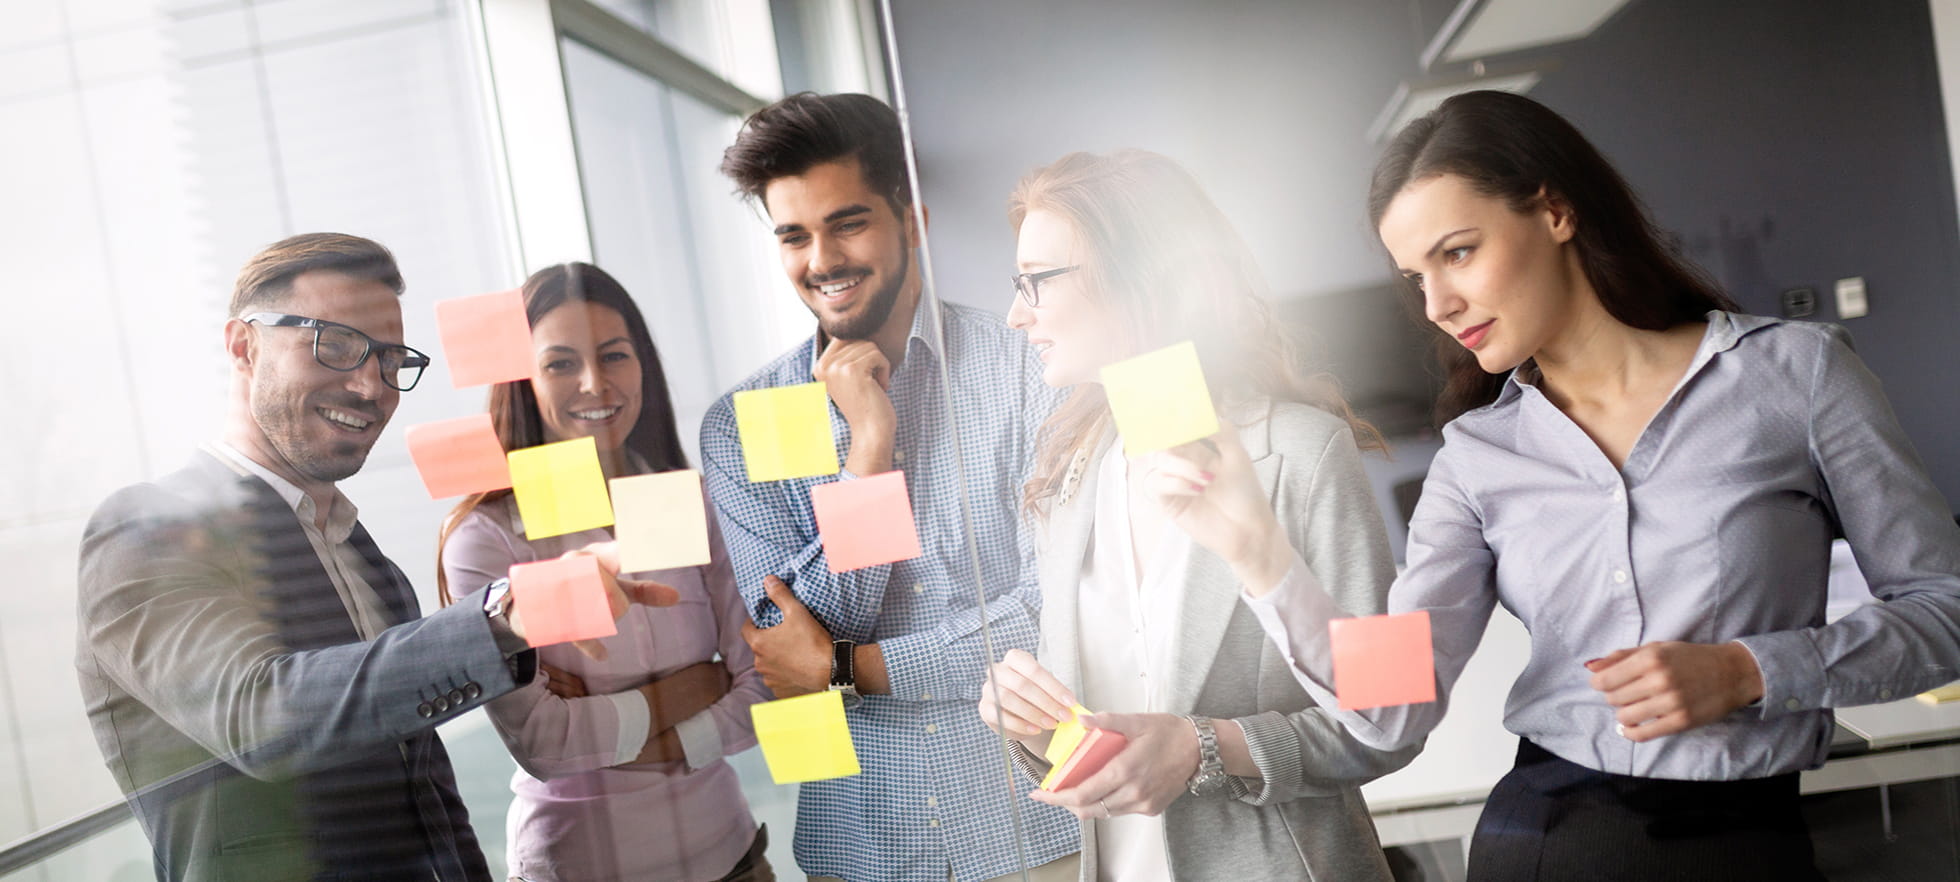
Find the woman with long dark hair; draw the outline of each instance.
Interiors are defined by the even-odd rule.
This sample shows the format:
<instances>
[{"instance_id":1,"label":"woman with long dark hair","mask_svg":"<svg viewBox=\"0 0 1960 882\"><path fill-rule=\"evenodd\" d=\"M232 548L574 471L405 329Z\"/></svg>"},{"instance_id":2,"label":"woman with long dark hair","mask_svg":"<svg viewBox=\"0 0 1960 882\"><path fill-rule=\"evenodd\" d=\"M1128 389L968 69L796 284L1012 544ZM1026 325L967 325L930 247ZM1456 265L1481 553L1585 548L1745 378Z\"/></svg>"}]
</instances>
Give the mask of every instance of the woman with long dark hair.
<instances>
[{"instance_id":1,"label":"woman with long dark hair","mask_svg":"<svg viewBox=\"0 0 1960 882\"><path fill-rule=\"evenodd\" d=\"M1501 602L1531 633L1531 660L1513 687L1504 721L1521 740L1514 769L1491 792L1470 848L1471 879L1819 879L1798 798L1798 771L1822 764L1833 733L1830 708L1896 699L1960 676L1960 530L1841 328L1746 315L1663 242L1630 187L1577 130L1551 110L1516 94L1476 92L1454 97L1398 134L1374 173L1369 212L1382 241L1439 332L1450 373L1439 416L1449 421L1410 525L1406 569L1389 593L1390 612L1427 611L1433 633L1438 702L1338 713L1356 737L1383 748L1418 743L1442 718L1448 693ZM1341 615L1310 569L1266 543L1269 579L1248 582L1247 601L1322 707L1336 708L1328 620ZM1878 601L1827 625L1826 580L1832 536L1847 538ZM1222 473L1208 493L1248 478Z\"/></svg>"},{"instance_id":2,"label":"woman with long dark hair","mask_svg":"<svg viewBox=\"0 0 1960 882\"><path fill-rule=\"evenodd\" d=\"M1036 529L1042 599L1040 655L1013 650L991 669L978 712L1010 740L1024 771L1038 781L1049 769L1039 755L1078 699L1096 711L1086 725L1119 732L1129 740L1104 768L1075 785L1034 795L1081 817L1083 880L1300 878L1383 881L1391 878L1358 785L1407 763L1415 750L1377 751L1345 733L1293 680L1286 660L1236 598L1249 572L1237 550L1217 542L1218 526L1192 504L1209 475L1179 466L1176 453L1130 455L1114 422L1099 368L1185 339L1193 342L1225 431L1179 449L1187 457L1209 450L1259 478L1239 500L1261 512L1276 539L1303 554L1339 601L1355 615L1381 611L1393 570L1382 521L1362 469L1359 447L1381 445L1378 433L1354 416L1328 378L1302 379L1265 295L1264 280L1235 228L1188 172L1161 155L1128 149L1108 154L1073 153L1024 177L1009 203L1017 235L1018 293L1007 318L1040 351L1044 382L1071 392L1045 426L1023 503Z\"/></svg>"},{"instance_id":3,"label":"woman with long dark hair","mask_svg":"<svg viewBox=\"0 0 1960 882\"><path fill-rule=\"evenodd\" d=\"M658 572L654 578L679 590L682 602L668 608L635 608L618 621L618 634L601 640L607 658L596 661L563 645L540 648L540 677L488 706L489 715L522 769L514 777L508 852L511 876L530 882L592 879L771 880L764 839L749 811L735 772L722 758L755 744L747 706L769 697L740 632L746 618L725 550L710 518L710 564ZM507 451L583 437L593 437L607 478L687 468L667 387L650 332L637 306L617 280L590 264L569 263L540 270L522 288L536 361L532 379L493 386L490 407L494 429ZM527 538L510 490L467 497L445 521L439 544L439 589L448 604L447 584L479 584L503 576L513 564L554 558L569 549L612 538L608 527L537 539Z\"/></svg>"}]
</instances>

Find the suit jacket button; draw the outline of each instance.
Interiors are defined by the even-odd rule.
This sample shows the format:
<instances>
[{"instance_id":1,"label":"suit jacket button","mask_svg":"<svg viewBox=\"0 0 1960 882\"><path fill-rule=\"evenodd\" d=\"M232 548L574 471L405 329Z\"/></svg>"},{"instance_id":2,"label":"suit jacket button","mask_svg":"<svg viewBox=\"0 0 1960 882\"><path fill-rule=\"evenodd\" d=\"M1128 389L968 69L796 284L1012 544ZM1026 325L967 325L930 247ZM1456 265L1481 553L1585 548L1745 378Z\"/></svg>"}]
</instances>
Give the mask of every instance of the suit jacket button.
<instances>
[{"instance_id":1,"label":"suit jacket button","mask_svg":"<svg viewBox=\"0 0 1960 882\"><path fill-rule=\"evenodd\" d=\"M446 712L450 709L450 704L446 696L438 695L431 702L438 712Z\"/></svg>"},{"instance_id":2,"label":"suit jacket button","mask_svg":"<svg viewBox=\"0 0 1960 882\"><path fill-rule=\"evenodd\" d=\"M473 700L481 696L482 692L481 687L473 681L465 684L462 688L463 695L468 699Z\"/></svg>"},{"instance_id":3,"label":"suit jacket button","mask_svg":"<svg viewBox=\"0 0 1960 882\"><path fill-rule=\"evenodd\" d=\"M452 706L461 707L465 702L465 696L461 689L453 689L449 692L447 697Z\"/></svg>"},{"instance_id":4,"label":"suit jacket button","mask_svg":"<svg viewBox=\"0 0 1960 882\"><path fill-rule=\"evenodd\" d=\"M418 715L424 718L429 718L433 716L435 711L429 702L423 702L417 705L417 711Z\"/></svg>"}]
</instances>

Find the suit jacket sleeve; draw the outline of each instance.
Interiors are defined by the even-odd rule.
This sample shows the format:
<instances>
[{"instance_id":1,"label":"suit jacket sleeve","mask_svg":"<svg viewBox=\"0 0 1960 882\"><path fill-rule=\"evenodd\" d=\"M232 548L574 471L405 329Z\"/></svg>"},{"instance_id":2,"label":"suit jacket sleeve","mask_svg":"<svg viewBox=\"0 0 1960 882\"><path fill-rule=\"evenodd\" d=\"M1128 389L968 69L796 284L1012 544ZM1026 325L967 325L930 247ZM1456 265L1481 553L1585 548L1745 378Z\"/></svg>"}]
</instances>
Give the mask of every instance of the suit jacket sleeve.
<instances>
[{"instance_id":1,"label":"suit jacket sleeve","mask_svg":"<svg viewBox=\"0 0 1960 882\"><path fill-rule=\"evenodd\" d=\"M1395 574L1383 526L1351 432L1344 427L1329 435L1321 449L1290 452L1275 504L1297 554L1296 565L1308 567L1348 616L1385 613L1387 593ZM1355 738L1337 718L1318 705L1290 713L1269 712L1240 719L1250 751L1264 778L1244 801L1261 806L1306 796L1327 795L1332 788L1361 783L1404 767L1421 750L1421 739L1392 750L1377 749ZM1276 446L1309 433L1293 430L1282 419L1273 428Z\"/></svg>"},{"instance_id":2,"label":"suit jacket sleeve","mask_svg":"<svg viewBox=\"0 0 1960 882\"><path fill-rule=\"evenodd\" d=\"M268 561L254 560L250 508L195 503L156 484L126 488L104 503L84 530L79 572L81 633L104 675L218 758L259 780L280 780L329 768L421 732L514 688L512 665L498 648L482 609L480 591L437 613L390 627L372 641L297 650L289 647L272 615ZM532 653L522 653L517 667L533 664Z\"/></svg>"}]
</instances>

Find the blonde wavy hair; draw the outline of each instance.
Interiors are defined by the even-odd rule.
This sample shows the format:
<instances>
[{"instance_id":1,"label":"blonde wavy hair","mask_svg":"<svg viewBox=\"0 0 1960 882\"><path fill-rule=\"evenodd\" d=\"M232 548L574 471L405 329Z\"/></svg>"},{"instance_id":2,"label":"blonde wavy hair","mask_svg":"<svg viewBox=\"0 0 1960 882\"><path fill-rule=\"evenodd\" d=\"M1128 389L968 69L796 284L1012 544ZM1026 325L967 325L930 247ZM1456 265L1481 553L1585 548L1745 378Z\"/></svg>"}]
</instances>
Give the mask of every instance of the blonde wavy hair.
<instances>
[{"instance_id":1,"label":"blonde wavy hair","mask_svg":"<svg viewBox=\"0 0 1960 882\"><path fill-rule=\"evenodd\" d=\"M1065 220L1076 236L1081 289L1108 307L1137 353L1189 339L1194 342L1215 404L1223 408L1257 398L1308 404L1346 420L1362 449L1386 449L1380 432L1354 414L1331 374L1301 375L1294 346L1275 315L1264 278L1239 234L1191 174L1166 156L1136 148L1101 154L1074 152L1021 178L1008 201L1008 219L1017 236L1028 213L1042 210ZM1061 491L1071 462L1098 442L1111 417L1101 385L1084 383L1074 388L1040 429L1035 466L1022 494L1024 511L1045 518L1049 500Z\"/></svg>"}]
</instances>

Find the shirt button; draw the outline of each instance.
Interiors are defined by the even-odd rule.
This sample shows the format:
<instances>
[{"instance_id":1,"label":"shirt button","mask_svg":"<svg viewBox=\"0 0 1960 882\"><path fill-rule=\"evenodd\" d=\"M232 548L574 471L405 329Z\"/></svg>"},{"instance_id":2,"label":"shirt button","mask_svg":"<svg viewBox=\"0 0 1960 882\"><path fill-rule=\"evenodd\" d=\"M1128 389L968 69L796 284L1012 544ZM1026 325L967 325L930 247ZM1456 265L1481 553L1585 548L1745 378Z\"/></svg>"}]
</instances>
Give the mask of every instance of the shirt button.
<instances>
[{"instance_id":1,"label":"shirt button","mask_svg":"<svg viewBox=\"0 0 1960 882\"><path fill-rule=\"evenodd\" d=\"M920 584L915 584L913 590L917 593L924 593L926 589L924 585Z\"/></svg>"},{"instance_id":2,"label":"shirt button","mask_svg":"<svg viewBox=\"0 0 1960 882\"><path fill-rule=\"evenodd\" d=\"M926 700L928 701L933 700L933 694L928 692L922 694L922 700Z\"/></svg>"},{"instance_id":3,"label":"shirt button","mask_svg":"<svg viewBox=\"0 0 1960 882\"><path fill-rule=\"evenodd\" d=\"M1611 496L1613 500L1618 501L1622 499L1624 495L1624 491L1622 487L1616 486L1611 490Z\"/></svg>"},{"instance_id":4,"label":"shirt button","mask_svg":"<svg viewBox=\"0 0 1960 882\"><path fill-rule=\"evenodd\" d=\"M1615 570L1612 575L1612 577L1615 583L1625 583L1628 579L1627 573L1623 570Z\"/></svg>"},{"instance_id":5,"label":"shirt button","mask_svg":"<svg viewBox=\"0 0 1960 882\"><path fill-rule=\"evenodd\" d=\"M1785 705L1786 709L1793 711L1797 710L1802 706L1798 699L1791 698L1786 700Z\"/></svg>"},{"instance_id":6,"label":"shirt button","mask_svg":"<svg viewBox=\"0 0 1960 882\"><path fill-rule=\"evenodd\" d=\"M905 453L902 451L894 451L893 456L893 460L895 464L902 464L905 460Z\"/></svg>"},{"instance_id":7,"label":"shirt button","mask_svg":"<svg viewBox=\"0 0 1960 882\"><path fill-rule=\"evenodd\" d=\"M928 723L925 727L926 734L936 734L937 728L936 723Z\"/></svg>"},{"instance_id":8,"label":"shirt button","mask_svg":"<svg viewBox=\"0 0 1960 882\"><path fill-rule=\"evenodd\" d=\"M929 826L936 828L940 826L940 821L936 818L929 820Z\"/></svg>"},{"instance_id":9,"label":"shirt button","mask_svg":"<svg viewBox=\"0 0 1960 882\"><path fill-rule=\"evenodd\" d=\"M936 796L930 796L927 800L928 807L935 807L939 804Z\"/></svg>"},{"instance_id":10,"label":"shirt button","mask_svg":"<svg viewBox=\"0 0 1960 882\"><path fill-rule=\"evenodd\" d=\"M1892 698L1893 692L1888 687L1880 690L1879 696L1881 699L1888 700Z\"/></svg>"}]
</instances>

